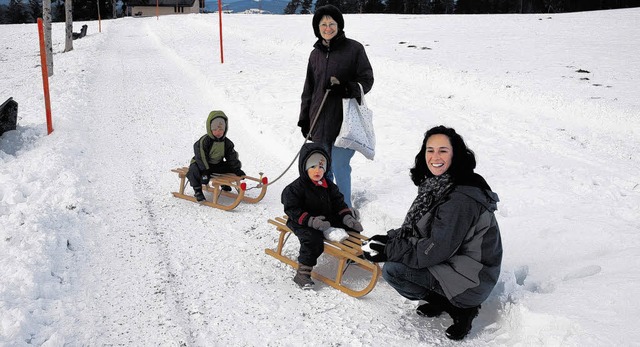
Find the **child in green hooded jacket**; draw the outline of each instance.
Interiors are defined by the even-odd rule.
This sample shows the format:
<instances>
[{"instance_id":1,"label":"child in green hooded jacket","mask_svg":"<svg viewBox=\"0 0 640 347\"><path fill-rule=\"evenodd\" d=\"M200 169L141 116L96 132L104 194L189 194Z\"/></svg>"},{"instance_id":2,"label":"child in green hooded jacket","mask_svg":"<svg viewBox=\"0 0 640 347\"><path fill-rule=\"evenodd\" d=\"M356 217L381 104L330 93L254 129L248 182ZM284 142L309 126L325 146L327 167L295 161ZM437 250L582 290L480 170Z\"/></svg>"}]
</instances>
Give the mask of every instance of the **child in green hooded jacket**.
<instances>
[{"instance_id":1,"label":"child in green hooded jacket","mask_svg":"<svg viewBox=\"0 0 640 347\"><path fill-rule=\"evenodd\" d=\"M208 184L211 174L232 173L241 177L245 176L244 172L241 168L241 164L238 153L234 150L234 143L226 136L228 129L228 118L223 111L216 110L209 113L206 123L207 133L194 143L194 156L191 161L187 175L189 181L194 190L194 196L198 202L206 200L202 190L202 184ZM231 187L223 185L222 190L230 191Z\"/></svg>"}]
</instances>

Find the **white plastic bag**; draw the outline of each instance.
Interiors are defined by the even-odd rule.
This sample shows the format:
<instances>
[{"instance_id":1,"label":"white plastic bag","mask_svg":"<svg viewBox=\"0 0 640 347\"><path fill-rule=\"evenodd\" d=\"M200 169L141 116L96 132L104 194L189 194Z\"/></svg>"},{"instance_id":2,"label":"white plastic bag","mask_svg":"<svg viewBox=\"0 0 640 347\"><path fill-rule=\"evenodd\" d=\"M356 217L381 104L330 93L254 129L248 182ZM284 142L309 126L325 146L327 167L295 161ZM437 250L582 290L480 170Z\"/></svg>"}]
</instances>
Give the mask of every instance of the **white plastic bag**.
<instances>
[{"instance_id":1,"label":"white plastic bag","mask_svg":"<svg viewBox=\"0 0 640 347\"><path fill-rule=\"evenodd\" d=\"M358 104L357 99L343 99L343 120L339 134L336 139L335 146L352 149L362 153L368 159L373 160L375 153L375 135L372 120L372 112L368 107L365 101L364 92L362 87L358 82L361 92L361 100L362 104Z\"/></svg>"},{"instance_id":2,"label":"white plastic bag","mask_svg":"<svg viewBox=\"0 0 640 347\"><path fill-rule=\"evenodd\" d=\"M324 234L325 239L330 240L330 241L341 242L348 238L348 234L344 229L340 228L329 227L329 228L323 231L323 236Z\"/></svg>"}]
</instances>

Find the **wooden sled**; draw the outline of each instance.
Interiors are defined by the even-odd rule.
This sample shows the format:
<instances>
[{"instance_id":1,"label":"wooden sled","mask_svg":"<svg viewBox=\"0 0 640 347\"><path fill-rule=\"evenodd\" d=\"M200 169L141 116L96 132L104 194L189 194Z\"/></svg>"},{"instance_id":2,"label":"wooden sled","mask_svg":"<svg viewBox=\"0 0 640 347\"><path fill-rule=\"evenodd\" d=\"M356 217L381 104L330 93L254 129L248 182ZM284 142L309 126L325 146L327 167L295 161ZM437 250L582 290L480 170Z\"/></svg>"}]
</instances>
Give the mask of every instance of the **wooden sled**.
<instances>
[{"instance_id":1,"label":"wooden sled","mask_svg":"<svg viewBox=\"0 0 640 347\"><path fill-rule=\"evenodd\" d=\"M311 276L353 297L361 297L367 294L373 290L381 273L381 269L378 265L360 257L363 252L361 248L363 241L369 238L358 233L349 231L349 238L341 242L337 242L326 240L324 242L324 253L337 258L338 262L335 278L333 279L324 276L312 270ZM275 225L280 234L277 248L274 250L269 248L265 249L265 253L272 256L297 270L298 263L282 253L285 244L289 236L293 234L291 230L286 226L287 216L267 220L269 223ZM342 283L344 273L348 266L353 264L371 273L371 279L365 288L358 290L350 288Z\"/></svg>"},{"instance_id":2,"label":"wooden sled","mask_svg":"<svg viewBox=\"0 0 640 347\"><path fill-rule=\"evenodd\" d=\"M256 178L248 176L241 177L233 174L214 174L207 185L203 185L203 191L207 191L212 193L212 198L198 203L228 211L238 206L240 202L253 203L257 203L263 198L266 193L268 182L267 178L260 173L260 177ZM188 171L188 166L170 170L179 174L180 181L179 192L172 192L174 197L185 199L190 201L197 202L196 198L190 195L186 195L184 191L187 183L186 175ZM247 190L256 189L260 189L259 193L255 198L244 194ZM247 183L242 180L247 180L257 182L256 186L247 188ZM230 198L231 202L227 204L220 200L220 196ZM222 184L231 187L233 191L225 191L221 189ZM230 199L223 199L228 201Z\"/></svg>"}]
</instances>

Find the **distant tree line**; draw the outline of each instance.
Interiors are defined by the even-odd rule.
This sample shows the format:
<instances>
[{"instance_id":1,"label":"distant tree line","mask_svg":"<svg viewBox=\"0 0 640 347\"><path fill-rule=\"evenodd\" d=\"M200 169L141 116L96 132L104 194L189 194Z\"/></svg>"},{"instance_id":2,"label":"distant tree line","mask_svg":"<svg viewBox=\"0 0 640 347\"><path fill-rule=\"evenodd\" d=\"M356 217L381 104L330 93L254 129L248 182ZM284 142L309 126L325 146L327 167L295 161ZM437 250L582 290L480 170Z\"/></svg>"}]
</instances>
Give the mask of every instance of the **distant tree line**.
<instances>
[{"instance_id":1,"label":"distant tree line","mask_svg":"<svg viewBox=\"0 0 640 347\"><path fill-rule=\"evenodd\" d=\"M552 13L601 10L634 7L640 7L640 0L457 0L455 13L468 14L497 13Z\"/></svg>"},{"instance_id":2,"label":"distant tree line","mask_svg":"<svg viewBox=\"0 0 640 347\"><path fill-rule=\"evenodd\" d=\"M285 14L312 13L315 7L331 4L337 7L344 13L382 13L405 14L479 14L502 13L553 13L598 10L634 7L640 7L640 0L317 0L312 10L312 0L290 0L284 10Z\"/></svg>"},{"instance_id":3,"label":"distant tree line","mask_svg":"<svg viewBox=\"0 0 640 347\"><path fill-rule=\"evenodd\" d=\"M331 4L341 9L342 13L382 13L405 14L478 14L501 13L553 13L610 9L634 7L640 7L640 0L316 0L315 5L312 0L290 0L282 12L286 14L306 13L313 13L316 7ZM0 5L0 24L34 23L42 14L42 0L10 0L8 5ZM113 18L115 0L73 0L73 21L97 20L97 4L99 4L102 18ZM52 21L57 22L64 21L64 0L52 0ZM130 1L124 0L124 7Z\"/></svg>"},{"instance_id":4,"label":"distant tree line","mask_svg":"<svg viewBox=\"0 0 640 347\"><path fill-rule=\"evenodd\" d=\"M0 24L36 23L37 18L42 17L42 0L10 0L8 5L0 5ZM98 20L98 13L97 6L100 5L100 13L102 19L111 18L113 11L113 4L112 0L73 0L73 20L77 21ZM57 22L65 22L64 0L51 0L52 21Z\"/></svg>"}]
</instances>

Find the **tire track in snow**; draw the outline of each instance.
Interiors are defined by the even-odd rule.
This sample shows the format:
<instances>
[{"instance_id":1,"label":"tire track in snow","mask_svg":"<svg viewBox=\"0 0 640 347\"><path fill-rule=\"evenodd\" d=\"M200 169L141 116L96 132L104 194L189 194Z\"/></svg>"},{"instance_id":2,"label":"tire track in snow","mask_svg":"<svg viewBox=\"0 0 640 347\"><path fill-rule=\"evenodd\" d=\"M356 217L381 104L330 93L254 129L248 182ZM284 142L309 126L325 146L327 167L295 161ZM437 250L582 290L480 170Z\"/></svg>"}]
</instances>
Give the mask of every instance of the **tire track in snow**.
<instances>
[{"instance_id":1,"label":"tire track in snow","mask_svg":"<svg viewBox=\"0 0 640 347\"><path fill-rule=\"evenodd\" d=\"M141 336L154 338L144 342L155 345L170 343L181 345L192 344L189 318L180 292L175 282L176 272L166 237L168 232L177 229L177 225L163 225L157 221L162 212L162 198L158 200L158 190L164 190L162 182L168 182L168 177L158 180L159 171L169 170L166 163L158 162L153 153L166 147L166 141L172 141L181 131L180 121L172 112L190 101L180 93L164 96L153 87L164 83L186 85L166 65L166 57L156 53L158 49L148 37L144 28L133 27L130 31L136 33L125 37L108 36L98 52L101 56L96 65L86 69L91 72L88 93L92 99L85 112L91 120L85 122L93 146L88 150L92 163L86 166L99 169L94 173L95 204L100 213L119 222L106 221L105 232L87 235L88 253L88 266L82 267L80 283L91 289L92 283L108 280L109 286L81 299L88 308L76 314L90 316L83 321L92 326L87 331L98 329L91 341L97 344L122 344L139 343ZM153 71L152 85L131 84L131 81L149 80L136 75L147 74L149 70ZM110 24L115 26L133 23L120 21ZM135 143L126 143L130 139L141 139ZM139 96L133 101L129 95ZM149 57L141 61L140 56ZM148 54L140 55L145 50Z\"/></svg>"}]
</instances>

